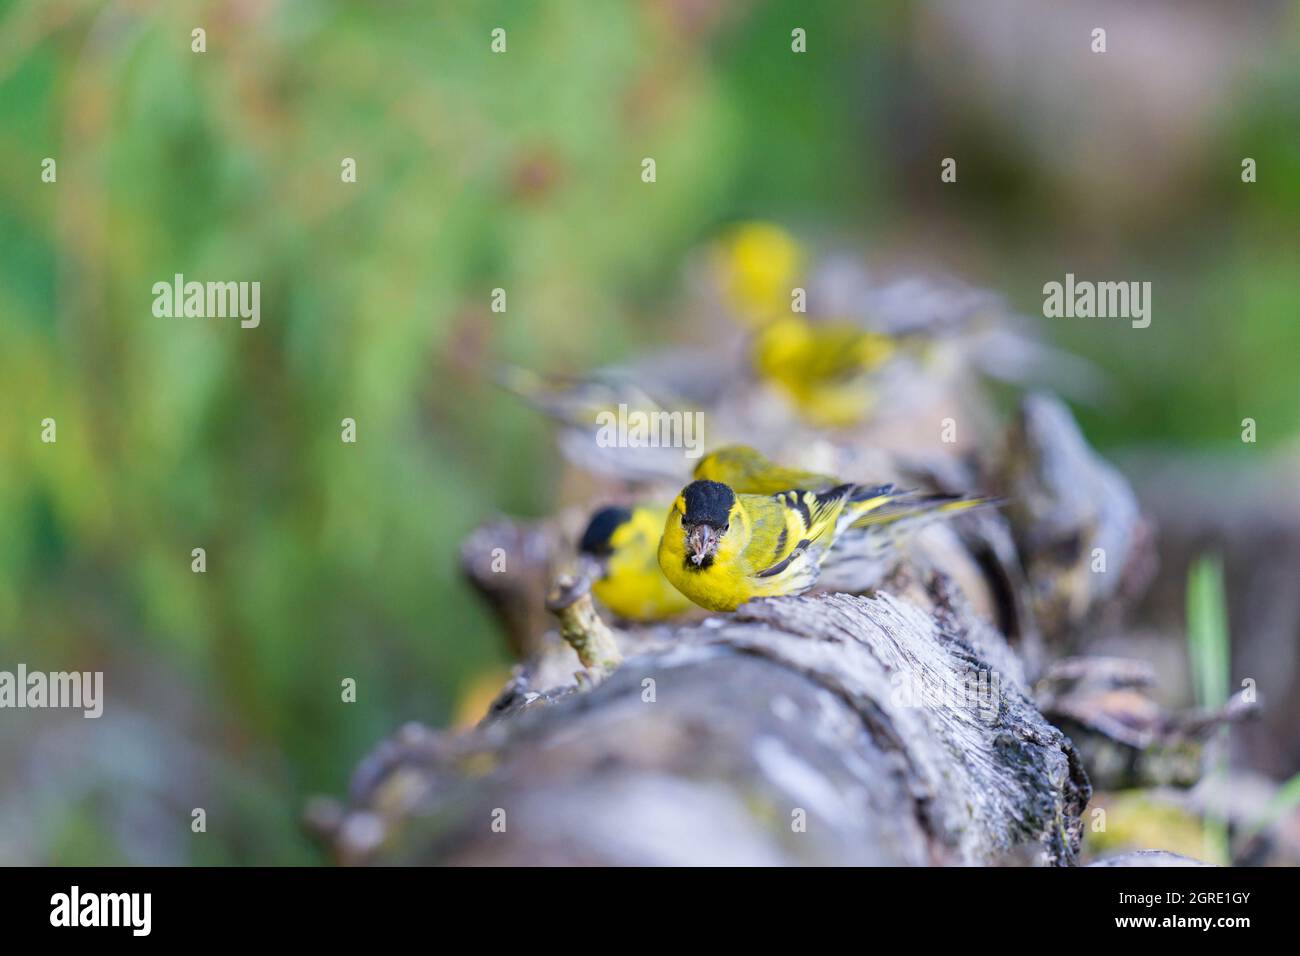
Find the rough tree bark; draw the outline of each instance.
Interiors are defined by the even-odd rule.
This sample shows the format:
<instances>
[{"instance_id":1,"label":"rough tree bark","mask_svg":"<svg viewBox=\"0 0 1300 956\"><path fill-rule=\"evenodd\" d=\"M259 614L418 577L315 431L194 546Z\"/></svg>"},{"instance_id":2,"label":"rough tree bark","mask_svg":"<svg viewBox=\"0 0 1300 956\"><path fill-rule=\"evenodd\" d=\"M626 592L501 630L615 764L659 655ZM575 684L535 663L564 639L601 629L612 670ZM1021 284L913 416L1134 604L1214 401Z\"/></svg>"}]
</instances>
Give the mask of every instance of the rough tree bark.
<instances>
[{"instance_id":1,"label":"rough tree bark","mask_svg":"<svg viewBox=\"0 0 1300 956\"><path fill-rule=\"evenodd\" d=\"M889 596L818 595L751 603L726 621L710 620L681 629L628 659L593 689L540 695L524 670L498 703L491 720L467 738L456 739L412 729L389 741L358 774L349 815L338 833L343 858L361 859L384 847L388 860L450 863L781 864L1072 863L1090 786L1068 740L1034 709L1015 658L997 633L940 594L934 615Z\"/></svg>"}]
</instances>

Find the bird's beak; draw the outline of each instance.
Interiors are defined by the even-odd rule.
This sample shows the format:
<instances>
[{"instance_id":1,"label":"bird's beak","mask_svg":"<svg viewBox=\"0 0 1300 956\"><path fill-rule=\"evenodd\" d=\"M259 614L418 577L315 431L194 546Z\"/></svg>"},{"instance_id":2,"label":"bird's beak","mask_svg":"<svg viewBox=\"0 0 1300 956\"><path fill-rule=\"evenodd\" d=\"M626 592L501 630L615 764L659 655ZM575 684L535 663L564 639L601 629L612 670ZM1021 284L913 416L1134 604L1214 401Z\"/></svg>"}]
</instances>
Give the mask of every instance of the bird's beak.
<instances>
[{"instance_id":1,"label":"bird's beak","mask_svg":"<svg viewBox=\"0 0 1300 956\"><path fill-rule=\"evenodd\" d=\"M696 566L701 565L704 560L715 552L717 544L718 534L716 530L707 524L694 525L686 534L687 547L692 561Z\"/></svg>"}]
</instances>

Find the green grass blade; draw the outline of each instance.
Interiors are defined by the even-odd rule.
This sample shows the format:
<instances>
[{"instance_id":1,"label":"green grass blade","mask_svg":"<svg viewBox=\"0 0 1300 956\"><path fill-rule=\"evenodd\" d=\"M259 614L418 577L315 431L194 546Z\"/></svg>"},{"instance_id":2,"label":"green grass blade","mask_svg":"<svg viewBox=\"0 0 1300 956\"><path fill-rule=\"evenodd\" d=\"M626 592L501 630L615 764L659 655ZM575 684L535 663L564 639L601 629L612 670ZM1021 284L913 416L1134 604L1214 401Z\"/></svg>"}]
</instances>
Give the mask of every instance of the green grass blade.
<instances>
[{"instance_id":1,"label":"green grass blade","mask_svg":"<svg viewBox=\"0 0 1300 956\"><path fill-rule=\"evenodd\" d=\"M1187 597L1187 622L1191 670L1197 703L1204 708L1218 708L1225 704L1229 695L1229 674L1230 670L1228 625L1221 558L1217 556L1201 556L1190 570Z\"/></svg>"},{"instance_id":2,"label":"green grass blade","mask_svg":"<svg viewBox=\"0 0 1300 956\"><path fill-rule=\"evenodd\" d=\"M1197 702L1202 708L1215 709L1225 705L1229 694L1230 665L1228 625L1222 563L1218 556L1202 556L1194 564L1189 573L1187 596L1187 627L1193 686ZM1207 814L1205 821L1206 854L1209 860L1225 865L1231 864L1231 846L1226 822L1215 814ZM1223 747L1214 759L1208 773L1222 781L1227 772L1226 733L1221 730L1218 735Z\"/></svg>"}]
</instances>

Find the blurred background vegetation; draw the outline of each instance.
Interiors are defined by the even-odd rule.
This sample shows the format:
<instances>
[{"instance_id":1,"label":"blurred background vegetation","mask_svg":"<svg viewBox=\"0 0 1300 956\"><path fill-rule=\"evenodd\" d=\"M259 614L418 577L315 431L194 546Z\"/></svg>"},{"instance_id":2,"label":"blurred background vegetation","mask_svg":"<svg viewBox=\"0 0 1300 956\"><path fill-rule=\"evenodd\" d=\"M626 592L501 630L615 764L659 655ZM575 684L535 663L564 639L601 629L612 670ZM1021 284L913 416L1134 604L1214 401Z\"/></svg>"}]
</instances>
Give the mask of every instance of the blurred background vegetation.
<instances>
[{"instance_id":1,"label":"blurred background vegetation","mask_svg":"<svg viewBox=\"0 0 1300 956\"><path fill-rule=\"evenodd\" d=\"M0 722L0 862L307 862L318 858L296 823L309 793L342 791L355 760L401 722L473 720L508 665L499 637L455 571L459 539L488 513L544 514L556 493L557 457L541 420L487 383L498 360L560 372L627 357L686 335L675 318L699 244L739 216L777 219L818 240L858 242L875 264L945 270L1002 292L1026 315L1041 314L1042 283L1064 277L1153 281L1153 325L1039 319L1044 334L1092 359L1110 378L1104 402L1079 410L1089 436L1104 448L1155 447L1252 459L1293 448L1300 425L1300 137L1300 22L1294 2L1059 2L798 3L773 0L457 2L0 0L0 668L105 670L106 717L8 711ZM172 277L262 282L262 325L152 317L152 284ZM1260 423L1257 447L1238 440L1244 416ZM191 808L207 809L208 836L190 834ZM958 183L940 183L939 161L958 158ZM1108 53L1089 51L1092 27L1108 28ZM58 444L40 443L41 419L57 419ZM342 418L357 419L358 443L339 442ZM493 287L508 290L506 314L488 311ZM508 53L489 52L492 28L506 28ZM190 572L193 547L207 548L207 574ZM342 678L358 680L357 703L340 703ZM792 28L807 30L807 54L790 53ZM340 182L342 158L356 158L358 182ZM644 156L657 159L658 182L640 182ZM1258 161L1258 183L1240 181L1245 156ZM57 183L41 183L43 158L57 159ZM207 53L190 52L193 28L207 30Z\"/></svg>"}]
</instances>

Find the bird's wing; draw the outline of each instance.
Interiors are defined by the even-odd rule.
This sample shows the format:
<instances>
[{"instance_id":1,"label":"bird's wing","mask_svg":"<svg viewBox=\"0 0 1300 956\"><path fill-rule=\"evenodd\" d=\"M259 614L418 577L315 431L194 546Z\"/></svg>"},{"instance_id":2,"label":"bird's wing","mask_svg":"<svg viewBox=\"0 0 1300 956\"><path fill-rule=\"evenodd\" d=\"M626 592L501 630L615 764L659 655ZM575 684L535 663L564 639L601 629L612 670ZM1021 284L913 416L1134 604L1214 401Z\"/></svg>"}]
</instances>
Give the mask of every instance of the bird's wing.
<instances>
[{"instance_id":1,"label":"bird's wing","mask_svg":"<svg viewBox=\"0 0 1300 956\"><path fill-rule=\"evenodd\" d=\"M815 567L816 557L833 543L844 507L856 486L846 483L821 492L794 489L769 496L755 496L747 505L753 525L748 553L750 566L756 568L755 577L772 578L785 572L805 554L811 552L809 564Z\"/></svg>"},{"instance_id":2,"label":"bird's wing","mask_svg":"<svg viewBox=\"0 0 1300 956\"><path fill-rule=\"evenodd\" d=\"M846 507L858 491L858 485L845 483L817 492L806 491L801 493L807 509L811 516L809 523L809 538L822 542L828 548L833 541L837 525Z\"/></svg>"},{"instance_id":3,"label":"bird's wing","mask_svg":"<svg viewBox=\"0 0 1300 956\"><path fill-rule=\"evenodd\" d=\"M751 522L750 539L745 549L744 558L748 573L758 577L771 577L787 567L794 554L807 546L807 526L802 513L789 507L784 495L744 495L739 496Z\"/></svg>"}]
</instances>

